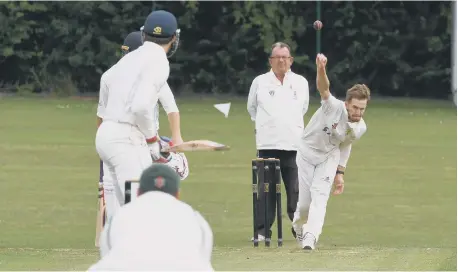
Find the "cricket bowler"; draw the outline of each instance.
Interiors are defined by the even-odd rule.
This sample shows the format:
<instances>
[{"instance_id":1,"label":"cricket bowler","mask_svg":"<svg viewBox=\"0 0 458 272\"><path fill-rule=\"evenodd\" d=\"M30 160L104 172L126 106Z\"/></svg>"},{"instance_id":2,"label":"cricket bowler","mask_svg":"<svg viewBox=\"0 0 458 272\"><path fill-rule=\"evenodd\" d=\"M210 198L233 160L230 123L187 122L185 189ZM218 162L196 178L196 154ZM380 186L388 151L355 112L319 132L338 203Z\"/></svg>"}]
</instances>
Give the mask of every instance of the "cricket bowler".
<instances>
[{"instance_id":1,"label":"cricket bowler","mask_svg":"<svg viewBox=\"0 0 458 272\"><path fill-rule=\"evenodd\" d=\"M124 56L101 77L100 92L103 108L101 116L103 120L97 131L95 143L99 156L108 167L110 179L114 181L115 193L118 200L123 204L124 186L126 180L138 180L143 170L150 166L153 162L167 162L161 154L161 148L154 115L154 110L158 101L160 91L166 83L170 72L170 67L167 54L178 48L177 32L178 28L177 21L174 15L168 12L160 10L149 14L145 21L142 35L143 43L137 50L130 52Z\"/></svg>"},{"instance_id":2,"label":"cricket bowler","mask_svg":"<svg viewBox=\"0 0 458 272\"><path fill-rule=\"evenodd\" d=\"M121 207L119 211L108 221L102 233L100 251L101 258L97 263L90 267L88 271L107 271L111 270L124 271L182 271L186 270L193 271L213 271L211 260L213 241L213 233L208 223L201 214L179 199L180 178L175 171L163 164L153 164L142 173L136 201L130 202Z\"/></svg>"},{"instance_id":3,"label":"cricket bowler","mask_svg":"<svg viewBox=\"0 0 458 272\"><path fill-rule=\"evenodd\" d=\"M327 58L322 54L318 54L316 58L317 72L317 85L321 98L321 106L314 114L304 130L296 160L298 165L299 181L299 197L293 221L293 227L297 234L297 239L303 249L314 250L323 228L327 204L334 180L335 189L333 194L337 195L343 193L344 185L343 177L353 144L356 140L360 139L367 129L363 116L370 98L370 90L365 84L356 84L347 90L345 102L338 100L330 92L330 84L326 72Z\"/></svg>"},{"instance_id":4,"label":"cricket bowler","mask_svg":"<svg viewBox=\"0 0 458 272\"><path fill-rule=\"evenodd\" d=\"M179 144L182 140L180 129L180 118L179 111L172 92L168 84L166 82L159 92L159 101L163 107L167 114L172 134L172 140L174 137ZM108 219L123 204L124 200L121 190L115 190L114 182L107 164L103 162L103 182L104 198L106 205L106 215ZM187 178L188 168L187 159L183 153L172 153L167 155L166 164L176 170L183 179ZM128 34L124 40L123 44L121 47L122 57L135 50L143 44L141 31L136 31ZM104 99L108 94L109 89L104 89L105 93L100 95L98 108L97 109L98 125L102 124L106 103ZM159 108L158 103L155 108L155 121L158 130L159 128ZM171 139L164 140L161 136L161 143L165 143L168 145L172 143Z\"/></svg>"}]
</instances>

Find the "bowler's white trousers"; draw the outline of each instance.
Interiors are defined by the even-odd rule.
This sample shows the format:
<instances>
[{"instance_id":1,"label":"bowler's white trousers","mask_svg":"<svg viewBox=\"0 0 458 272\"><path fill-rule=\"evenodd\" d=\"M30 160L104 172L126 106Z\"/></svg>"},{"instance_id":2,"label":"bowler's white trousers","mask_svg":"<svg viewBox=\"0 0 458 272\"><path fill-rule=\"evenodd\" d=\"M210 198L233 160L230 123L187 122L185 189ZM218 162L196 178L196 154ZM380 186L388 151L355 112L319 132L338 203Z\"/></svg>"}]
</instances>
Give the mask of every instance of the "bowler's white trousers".
<instances>
[{"instance_id":1,"label":"bowler's white trousers","mask_svg":"<svg viewBox=\"0 0 458 272\"><path fill-rule=\"evenodd\" d=\"M143 171L152 164L152 158L144 136L137 127L126 123L120 123L107 120L104 120L97 131L95 143L97 152L104 163L104 188L107 216L109 219L124 203L125 180L139 180ZM138 183L132 183L131 192L133 200L135 198L138 186Z\"/></svg>"},{"instance_id":2,"label":"bowler's white trousers","mask_svg":"<svg viewBox=\"0 0 458 272\"><path fill-rule=\"evenodd\" d=\"M337 168L339 161L340 152L337 150L329 155L326 160L318 164L312 164L305 158L306 154L298 150L296 161L298 167L299 187L299 194L297 206L293 220L293 227L296 232L304 234L308 232L314 235L317 242L322 231L324 223L328 199L331 191Z\"/></svg>"}]
</instances>

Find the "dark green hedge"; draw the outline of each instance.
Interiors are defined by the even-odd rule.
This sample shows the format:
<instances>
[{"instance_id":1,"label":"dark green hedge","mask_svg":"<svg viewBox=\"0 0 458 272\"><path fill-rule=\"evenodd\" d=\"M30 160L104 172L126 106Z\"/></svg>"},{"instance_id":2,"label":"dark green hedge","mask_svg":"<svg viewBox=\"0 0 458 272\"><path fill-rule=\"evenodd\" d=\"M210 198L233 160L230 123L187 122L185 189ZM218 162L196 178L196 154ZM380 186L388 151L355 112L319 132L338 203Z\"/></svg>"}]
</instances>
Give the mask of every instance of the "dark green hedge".
<instances>
[{"instance_id":1,"label":"dark green hedge","mask_svg":"<svg viewBox=\"0 0 458 272\"><path fill-rule=\"evenodd\" d=\"M154 9L166 9L177 15L182 33L182 43L178 52L171 60L172 68L170 83L175 92L218 93L247 94L252 78L268 69L267 57L272 43L276 41L285 41L291 44L295 58L294 71L303 74L309 81L313 91L315 74L316 32L311 26L316 18L316 2L184 2L55 2L0 2L1 41L0 58L0 81L4 87L11 86L16 90L49 91L64 93L98 91L99 78L102 72L115 63L120 56L120 44L126 34L139 29L148 13ZM326 1L321 3L324 27L322 31L321 51L329 57L329 74L334 91L342 94L352 83L361 82L369 85L374 94L394 96L408 96L446 98L450 94L451 74L451 45L452 15L451 2L352 2Z\"/></svg>"}]
</instances>

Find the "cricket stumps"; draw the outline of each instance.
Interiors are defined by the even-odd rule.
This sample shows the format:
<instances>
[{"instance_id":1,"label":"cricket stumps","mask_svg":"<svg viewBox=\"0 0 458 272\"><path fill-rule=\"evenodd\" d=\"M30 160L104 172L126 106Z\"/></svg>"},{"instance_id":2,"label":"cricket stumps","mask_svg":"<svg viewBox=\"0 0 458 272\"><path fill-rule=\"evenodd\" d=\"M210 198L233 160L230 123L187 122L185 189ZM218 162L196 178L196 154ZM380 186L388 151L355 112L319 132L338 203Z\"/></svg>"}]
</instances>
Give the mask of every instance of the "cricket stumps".
<instances>
[{"instance_id":1,"label":"cricket stumps","mask_svg":"<svg viewBox=\"0 0 458 272\"><path fill-rule=\"evenodd\" d=\"M255 247L259 246L257 222L258 222L258 204L260 200L264 202L264 218L265 238L265 246L270 247L271 243L270 230L269 232L270 226L268 219L269 210L272 209L276 210L277 220L277 233L278 239L277 243L280 248L283 244L282 229L282 218L281 195L280 161L279 159L272 158L264 159L262 158L252 159L252 189L253 229L253 243ZM274 196L276 201L274 207L270 207L269 201L272 196ZM270 194L274 187L275 189L275 194ZM263 197L259 197L263 192Z\"/></svg>"}]
</instances>

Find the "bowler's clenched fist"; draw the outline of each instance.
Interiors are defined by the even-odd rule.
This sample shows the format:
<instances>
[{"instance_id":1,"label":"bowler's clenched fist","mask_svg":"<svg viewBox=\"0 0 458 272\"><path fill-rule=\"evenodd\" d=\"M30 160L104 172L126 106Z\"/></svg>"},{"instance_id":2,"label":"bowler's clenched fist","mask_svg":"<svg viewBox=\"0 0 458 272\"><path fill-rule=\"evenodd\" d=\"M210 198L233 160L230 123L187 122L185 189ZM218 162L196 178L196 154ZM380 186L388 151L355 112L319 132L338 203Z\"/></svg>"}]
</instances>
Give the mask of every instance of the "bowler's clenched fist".
<instances>
[{"instance_id":1,"label":"bowler's clenched fist","mask_svg":"<svg viewBox=\"0 0 458 272\"><path fill-rule=\"evenodd\" d=\"M325 68L327 63L327 57L324 55L320 53L318 54L317 55L316 60L316 64L318 68Z\"/></svg>"}]
</instances>

